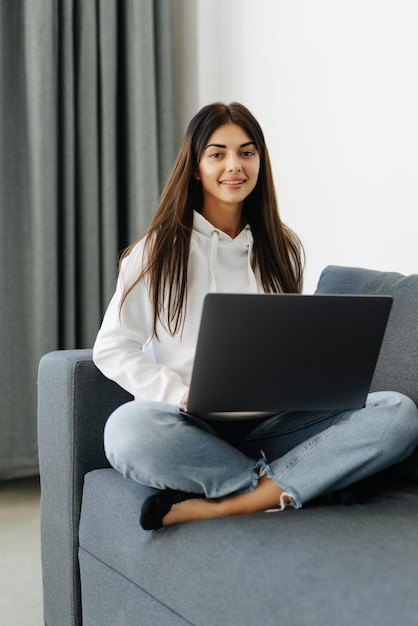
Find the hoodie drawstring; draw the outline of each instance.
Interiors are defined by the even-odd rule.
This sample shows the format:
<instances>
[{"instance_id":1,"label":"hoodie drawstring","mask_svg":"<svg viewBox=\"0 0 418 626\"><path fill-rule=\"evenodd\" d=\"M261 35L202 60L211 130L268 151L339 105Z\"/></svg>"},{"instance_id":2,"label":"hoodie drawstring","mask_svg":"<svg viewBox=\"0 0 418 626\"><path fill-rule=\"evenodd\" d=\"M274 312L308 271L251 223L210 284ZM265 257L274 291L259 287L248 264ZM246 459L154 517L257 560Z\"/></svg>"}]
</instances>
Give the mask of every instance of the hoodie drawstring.
<instances>
[{"instance_id":1,"label":"hoodie drawstring","mask_svg":"<svg viewBox=\"0 0 418 626\"><path fill-rule=\"evenodd\" d=\"M217 290L214 269L214 265L217 254L218 245L219 237L219 230L213 230L211 234L210 259L210 292L215 294Z\"/></svg>"},{"instance_id":2,"label":"hoodie drawstring","mask_svg":"<svg viewBox=\"0 0 418 626\"><path fill-rule=\"evenodd\" d=\"M250 293L258 293L258 287L255 275L251 265L251 261L253 244L253 239L250 228L247 227L245 230L246 234L248 247L247 262L247 270L250 289Z\"/></svg>"}]
</instances>

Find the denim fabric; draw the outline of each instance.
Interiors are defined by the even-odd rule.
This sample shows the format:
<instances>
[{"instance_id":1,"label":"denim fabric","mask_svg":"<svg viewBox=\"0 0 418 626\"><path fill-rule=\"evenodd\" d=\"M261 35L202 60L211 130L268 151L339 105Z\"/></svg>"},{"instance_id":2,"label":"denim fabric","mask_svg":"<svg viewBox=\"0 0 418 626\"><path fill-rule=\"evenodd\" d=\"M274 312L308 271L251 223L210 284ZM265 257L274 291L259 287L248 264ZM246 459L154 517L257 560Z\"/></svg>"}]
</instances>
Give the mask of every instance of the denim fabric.
<instances>
[{"instance_id":1,"label":"denim fabric","mask_svg":"<svg viewBox=\"0 0 418 626\"><path fill-rule=\"evenodd\" d=\"M344 487L401 461L413 452L418 443L418 411L416 405L404 395L394 392L377 392L369 395L365 408L356 411L324 412L287 412L261 420L225 422L209 422L180 412L178 408L163 403L133 401L121 406L110 416L105 429L105 449L109 462L125 476L143 484L160 489L167 488L202 494L212 498L254 490L261 469L292 496L295 509L315 497Z\"/></svg>"}]
</instances>

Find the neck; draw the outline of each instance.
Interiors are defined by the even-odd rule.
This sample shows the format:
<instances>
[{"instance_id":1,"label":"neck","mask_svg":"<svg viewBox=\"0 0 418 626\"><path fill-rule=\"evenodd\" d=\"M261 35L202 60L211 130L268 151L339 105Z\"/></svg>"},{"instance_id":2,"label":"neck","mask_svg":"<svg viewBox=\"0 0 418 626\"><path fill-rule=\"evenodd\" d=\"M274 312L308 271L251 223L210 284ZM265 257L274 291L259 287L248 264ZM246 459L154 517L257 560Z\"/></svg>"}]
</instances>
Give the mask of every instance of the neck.
<instances>
[{"instance_id":1,"label":"neck","mask_svg":"<svg viewBox=\"0 0 418 626\"><path fill-rule=\"evenodd\" d=\"M226 210L222 210L218 207L213 210L205 206L202 211L202 215L217 229L225 233L232 238L235 238L242 230L245 225L242 213L242 206L238 206L235 211L230 209Z\"/></svg>"}]
</instances>

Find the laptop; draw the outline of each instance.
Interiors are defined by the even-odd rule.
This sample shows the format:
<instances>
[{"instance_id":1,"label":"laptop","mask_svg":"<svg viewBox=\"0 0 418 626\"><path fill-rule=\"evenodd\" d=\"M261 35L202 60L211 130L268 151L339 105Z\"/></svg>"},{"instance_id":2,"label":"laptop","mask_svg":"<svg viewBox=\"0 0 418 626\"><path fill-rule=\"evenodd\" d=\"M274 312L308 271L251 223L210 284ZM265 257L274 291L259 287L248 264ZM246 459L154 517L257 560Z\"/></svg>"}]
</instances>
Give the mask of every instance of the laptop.
<instances>
[{"instance_id":1,"label":"laptop","mask_svg":"<svg viewBox=\"0 0 418 626\"><path fill-rule=\"evenodd\" d=\"M245 419L287 411L340 410L363 408L370 387L392 304L391 296L369 295L239 294L216 293L205 296L190 386L187 413L213 419Z\"/></svg>"}]
</instances>

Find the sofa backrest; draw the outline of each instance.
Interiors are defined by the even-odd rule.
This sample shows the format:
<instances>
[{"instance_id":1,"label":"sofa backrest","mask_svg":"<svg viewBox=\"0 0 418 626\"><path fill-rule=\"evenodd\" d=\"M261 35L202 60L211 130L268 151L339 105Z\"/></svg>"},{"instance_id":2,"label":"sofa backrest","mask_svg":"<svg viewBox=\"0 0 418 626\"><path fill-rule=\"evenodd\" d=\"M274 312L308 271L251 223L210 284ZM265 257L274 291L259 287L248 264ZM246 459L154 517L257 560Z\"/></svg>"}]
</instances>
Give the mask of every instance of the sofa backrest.
<instances>
[{"instance_id":1,"label":"sofa backrest","mask_svg":"<svg viewBox=\"0 0 418 626\"><path fill-rule=\"evenodd\" d=\"M328 266L323 271L320 277L316 293L321 294L372 294L391 295L394 301L371 387L371 391L379 391L384 390L401 392L410 397L418 406L418 274L406 276L395 272L386 272L353 267L333 266Z\"/></svg>"}]
</instances>

